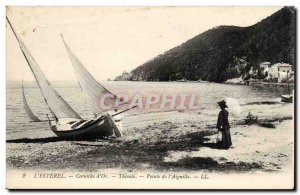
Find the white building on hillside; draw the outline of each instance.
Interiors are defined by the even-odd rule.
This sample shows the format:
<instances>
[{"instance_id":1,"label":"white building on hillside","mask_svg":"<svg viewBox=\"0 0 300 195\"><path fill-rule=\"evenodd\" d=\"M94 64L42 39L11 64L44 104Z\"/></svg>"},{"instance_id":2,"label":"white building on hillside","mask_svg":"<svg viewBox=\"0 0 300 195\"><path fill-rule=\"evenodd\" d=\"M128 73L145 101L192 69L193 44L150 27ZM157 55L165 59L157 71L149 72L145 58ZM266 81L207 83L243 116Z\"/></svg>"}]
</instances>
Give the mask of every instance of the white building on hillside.
<instances>
[{"instance_id":1,"label":"white building on hillside","mask_svg":"<svg viewBox=\"0 0 300 195\"><path fill-rule=\"evenodd\" d=\"M281 82L282 80L290 77L292 73L292 65L284 63L276 63L270 67L268 72L269 74L268 76L269 78L278 79L278 82Z\"/></svg>"},{"instance_id":2,"label":"white building on hillside","mask_svg":"<svg viewBox=\"0 0 300 195\"><path fill-rule=\"evenodd\" d=\"M269 67L271 63L269 62L264 62L260 64L260 68L263 68L263 71L264 73L269 71Z\"/></svg>"}]
</instances>

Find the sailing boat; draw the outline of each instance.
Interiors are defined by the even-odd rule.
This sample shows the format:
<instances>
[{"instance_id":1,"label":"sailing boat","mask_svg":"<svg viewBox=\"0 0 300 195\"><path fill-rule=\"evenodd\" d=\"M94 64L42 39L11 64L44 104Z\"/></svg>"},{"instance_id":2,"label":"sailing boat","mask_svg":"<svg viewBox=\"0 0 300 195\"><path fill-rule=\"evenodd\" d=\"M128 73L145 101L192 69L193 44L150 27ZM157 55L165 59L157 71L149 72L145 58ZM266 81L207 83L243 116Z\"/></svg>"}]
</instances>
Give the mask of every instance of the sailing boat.
<instances>
[{"instance_id":1,"label":"sailing boat","mask_svg":"<svg viewBox=\"0 0 300 195\"><path fill-rule=\"evenodd\" d=\"M49 121L50 129L58 136L63 137L67 137L77 139L93 139L100 138L104 136L108 136L113 135L113 130L114 126L113 122L108 114L98 114L95 118L87 120L82 119L73 109L58 93L51 85L37 63L27 48L12 26L8 18L6 17L9 24L19 44L22 53L24 57L32 72L36 82L37 83L47 105L50 111L56 120L54 121Z\"/></svg>"},{"instance_id":2,"label":"sailing boat","mask_svg":"<svg viewBox=\"0 0 300 195\"><path fill-rule=\"evenodd\" d=\"M120 104L119 108L123 105L128 103L123 100L112 93L108 90L96 80L84 66L65 41L62 35L61 35L64 45L68 53L70 61L71 61L74 71L79 83L81 90L85 92L87 98L91 108L95 116L96 116L100 113L107 112L111 112L114 110L118 110L118 108L117 107L113 107L106 109L104 109L99 106L98 107L99 101L103 95L107 95L107 94L111 95L106 102L112 105L114 105L115 101L118 101ZM111 117L110 119L114 125L115 122L117 124L112 126L114 126L114 131L116 136L121 136L121 134L118 127L122 126L121 124L122 122L120 118L120 116L117 120L113 120ZM112 115L115 116L117 115Z\"/></svg>"},{"instance_id":3,"label":"sailing boat","mask_svg":"<svg viewBox=\"0 0 300 195\"><path fill-rule=\"evenodd\" d=\"M94 114L94 115L98 115L99 113L106 112L110 110L116 109L115 107L107 108L109 109L104 109L99 106L99 101L103 95L107 95L108 94L112 96L106 97L107 104L114 105L115 101L119 101L120 102L120 106L129 103L122 100L124 99L119 98L108 90L96 80L84 66L78 58L70 48L65 41L62 35L61 35L64 45L68 53L70 61L71 61L74 71L79 83L80 87L85 93L91 108Z\"/></svg>"},{"instance_id":4,"label":"sailing boat","mask_svg":"<svg viewBox=\"0 0 300 195\"><path fill-rule=\"evenodd\" d=\"M23 81L22 82L22 89L23 103L25 111L31 122L41 122L41 120L35 116L31 109L30 108L27 102L24 90Z\"/></svg>"}]
</instances>

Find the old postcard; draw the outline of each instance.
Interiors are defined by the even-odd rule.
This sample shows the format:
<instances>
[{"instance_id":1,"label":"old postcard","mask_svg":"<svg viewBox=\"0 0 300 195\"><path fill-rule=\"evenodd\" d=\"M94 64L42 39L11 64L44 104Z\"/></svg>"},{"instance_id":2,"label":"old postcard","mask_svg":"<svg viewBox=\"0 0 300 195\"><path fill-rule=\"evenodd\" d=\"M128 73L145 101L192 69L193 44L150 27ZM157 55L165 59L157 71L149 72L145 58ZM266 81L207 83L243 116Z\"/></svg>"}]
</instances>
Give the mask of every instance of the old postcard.
<instances>
[{"instance_id":1,"label":"old postcard","mask_svg":"<svg viewBox=\"0 0 300 195\"><path fill-rule=\"evenodd\" d=\"M6 116L6 162L7 189L201 189L294 189L295 129L294 125L295 49L295 7L289 7L33 7L7 6L6 11L6 55L7 59Z\"/></svg>"}]
</instances>

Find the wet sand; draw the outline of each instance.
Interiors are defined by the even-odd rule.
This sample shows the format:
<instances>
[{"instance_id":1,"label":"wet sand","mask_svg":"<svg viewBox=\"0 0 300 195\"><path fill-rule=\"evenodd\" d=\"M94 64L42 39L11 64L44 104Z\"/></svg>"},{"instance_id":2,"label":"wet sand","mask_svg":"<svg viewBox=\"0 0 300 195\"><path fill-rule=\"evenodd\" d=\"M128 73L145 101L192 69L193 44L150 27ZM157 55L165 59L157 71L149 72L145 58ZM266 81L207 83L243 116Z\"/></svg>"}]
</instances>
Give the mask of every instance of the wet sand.
<instances>
[{"instance_id":1,"label":"wet sand","mask_svg":"<svg viewBox=\"0 0 300 195\"><path fill-rule=\"evenodd\" d=\"M121 138L110 138L105 140L87 141L68 141L55 137L51 131L41 132L37 138L7 138L7 169L63 170L94 171L112 168L127 171L190 171L203 170L213 172L279 171L293 164L294 143L293 104L285 104L278 101L271 103L260 102L242 105L243 112L239 118L230 118L233 147L228 150L216 149L215 140L217 132L215 128L218 109L204 110L189 113L177 112L155 113L140 114L125 116L123 134ZM246 125L244 119L249 112L257 116L262 121L272 123L275 128L266 128L257 124L251 125Z\"/></svg>"}]
</instances>

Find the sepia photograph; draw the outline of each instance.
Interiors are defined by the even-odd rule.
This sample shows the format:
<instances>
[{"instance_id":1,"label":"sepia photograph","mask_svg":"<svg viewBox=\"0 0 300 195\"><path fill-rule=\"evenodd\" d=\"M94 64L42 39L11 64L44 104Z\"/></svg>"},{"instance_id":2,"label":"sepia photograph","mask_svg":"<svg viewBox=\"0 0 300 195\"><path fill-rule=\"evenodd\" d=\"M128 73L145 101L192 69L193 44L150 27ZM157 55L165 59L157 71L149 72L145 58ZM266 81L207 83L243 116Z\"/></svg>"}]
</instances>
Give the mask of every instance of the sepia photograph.
<instances>
[{"instance_id":1,"label":"sepia photograph","mask_svg":"<svg viewBox=\"0 0 300 195\"><path fill-rule=\"evenodd\" d=\"M295 136L296 26L296 8L292 6L224 6L207 7L201 6L188 7L170 6L124 7L78 6L6 6L6 189L104 189L157 190L162 189L187 190L295 190Z\"/></svg>"}]
</instances>

